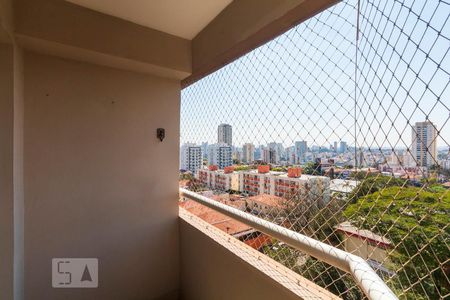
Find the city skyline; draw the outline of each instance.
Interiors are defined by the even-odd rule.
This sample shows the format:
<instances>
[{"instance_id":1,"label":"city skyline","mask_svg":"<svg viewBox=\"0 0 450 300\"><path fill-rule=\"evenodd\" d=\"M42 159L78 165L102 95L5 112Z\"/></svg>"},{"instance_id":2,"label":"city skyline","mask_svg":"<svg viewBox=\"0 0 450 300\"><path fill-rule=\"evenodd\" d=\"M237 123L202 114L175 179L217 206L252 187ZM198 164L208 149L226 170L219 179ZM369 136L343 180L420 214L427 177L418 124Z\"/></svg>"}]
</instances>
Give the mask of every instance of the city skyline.
<instances>
[{"instance_id":1,"label":"city skyline","mask_svg":"<svg viewBox=\"0 0 450 300\"><path fill-rule=\"evenodd\" d=\"M290 145L282 141L276 141L272 140L260 144L250 141L246 141L242 144L238 144L232 143L231 146L235 148L239 148L243 149L246 144L253 144L256 149L261 146L265 146L269 147L270 144L281 144L285 149L292 146L295 146L296 143L306 142L307 147L306 148L308 152L314 147L318 147L321 149L325 149L338 148L337 152L342 152L342 143L346 143L345 144L344 148L355 148L355 144L349 143L349 140L339 140L331 141L322 145L314 144L307 140L299 140L293 141ZM379 146L372 147L357 145L356 144L356 148L377 150L380 148L383 150L405 150L408 148L412 150L412 146L414 142L414 133L411 138L411 143L408 145L404 145L398 146L393 148L388 146L378 147ZM191 141L182 142L180 137L180 145L188 143L194 143L200 145L211 145L217 143L217 141L210 142L204 140L195 142ZM438 145L438 137L437 132L433 138L435 141L437 151L441 151L446 149L450 149L450 147L448 144L444 145ZM437 131L436 127L432 121L425 121L421 122L417 122L414 124L425 123L429 122L434 125L435 131ZM411 126L412 131L416 125ZM232 125L226 124L230 126L233 127Z\"/></svg>"},{"instance_id":2,"label":"city skyline","mask_svg":"<svg viewBox=\"0 0 450 300\"><path fill-rule=\"evenodd\" d=\"M354 57L355 41L355 26L342 20L355 18L355 8L349 5L343 7L339 17L325 11L323 17L339 27L335 34L329 37L330 28L321 23L312 21L310 26L302 24L271 41L203 79L201 83L191 85L182 91L181 119L181 143L189 141L213 143L217 139L215 129L221 122L233 126L233 144L240 146L249 142L258 145L274 142L288 146L298 141L306 140L310 145L327 146L341 140L358 147L406 148L412 144L410 133L411 124L431 120L438 130L437 141L438 147L450 145L450 106L449 63L445 59L437 69L436 62L442 61L448 47L448 41L440 37L430 46L427 39L422 37L423 29L415 30L415 21L406 15L400 14L397 21L405 25L405 31L411 32L410 39L417 44L417 48L429 50L429 58L421 52L415 55L415 50L407 39L399 39L396 31L378 41L380 49L387 49L375 61L377 73L367 66L373 56L364 27L361 23L361 37L358 53L359 65L355 71ZM434 14L435 21L439 26L449 28L445 11L432 12L432 7L423 6L424 15ZM307 38L314 34L319 38Z\"/></svg>"},{"instance_id":3,"label":"city skyline","mask_svg":"<svg viewBox=\"0 0 450 300\"><path fill-rule=\"evenodd\" d=\"M181 153L185 153L186 148L194 148L201 153L196 155L192 163L181 160L180 169L188 170L194 173L203 166L198 157L207 158L207 165L214 165L221 169L238 163L251 164L257 161L276 166L303 165L310 162L330 164L331 159L331 165L352 166L360 168L373 166L380 170L395 172L399 174L407 172L427 172L431 166L439 165L446 167L450 158L450 148L447 157L438 158L438 150L436 146L436 139L437 131L433 122L428 121L424 122L418 122L411 126L411 135L412 143L408 149L401 150L397 149L366 149L362 147L350 147L346 141L334 142L327 147L320 147L316 145L308 145L307 141L296 141L293 145L284 147L282 143L271 142L257 147L251 143L245 143L241 148L224 143L225 136L224 127L230 134L233 128L228 124L221 124L218 128L218 137L219 143L209 145L204 142L199 146L195 144L182 144ZM207 152L206 157L201 154L202 150ZM184 154L185 158L191 156ZM185 167L191 165L195 167Z\"/></svg>"}]
</instances>

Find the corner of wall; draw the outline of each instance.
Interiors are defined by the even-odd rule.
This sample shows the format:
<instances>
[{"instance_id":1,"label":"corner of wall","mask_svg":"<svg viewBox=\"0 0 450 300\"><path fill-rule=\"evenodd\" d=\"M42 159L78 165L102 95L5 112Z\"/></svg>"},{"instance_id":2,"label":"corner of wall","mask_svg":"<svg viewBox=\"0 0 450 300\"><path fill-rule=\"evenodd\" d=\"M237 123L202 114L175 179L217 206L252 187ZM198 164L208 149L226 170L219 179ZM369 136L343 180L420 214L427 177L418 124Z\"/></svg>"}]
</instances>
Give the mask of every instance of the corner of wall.
<instances>
[{"instance_id":1,"label":"corner of wall","mask_svg":"<svg viewBox=\"0 0 450 300\"><path fill-rule=\"evenodd\" d=\"M20 46L14 44L13 59L14 98L13 111L14 109L13 122L13 177L14 209L13 213L14 223L14 266L13 287L15 300L24 300L24 183L23 160L23 138L24 116L24 84L23 61L23 51Z\"/></svg>"}]
</instances>

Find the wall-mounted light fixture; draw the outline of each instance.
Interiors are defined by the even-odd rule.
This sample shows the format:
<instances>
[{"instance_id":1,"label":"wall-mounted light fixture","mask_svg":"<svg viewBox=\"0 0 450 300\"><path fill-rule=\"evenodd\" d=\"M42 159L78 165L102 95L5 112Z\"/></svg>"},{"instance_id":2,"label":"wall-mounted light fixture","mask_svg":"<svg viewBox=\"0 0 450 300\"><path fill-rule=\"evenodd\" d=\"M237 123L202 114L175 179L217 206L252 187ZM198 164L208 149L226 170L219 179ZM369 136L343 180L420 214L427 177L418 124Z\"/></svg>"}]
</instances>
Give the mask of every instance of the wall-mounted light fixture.
<instances>
[{"instance_id":1,"label":"wall-mounted light fixture","mask_svg":"<svg viewBox=\"0 0 450 300\"><path fill-rule=\"evenodd\" d=\"M163 128L157 128L157 138L162 142L165 137L165 129Z\"/></svg>"}]
</instances>

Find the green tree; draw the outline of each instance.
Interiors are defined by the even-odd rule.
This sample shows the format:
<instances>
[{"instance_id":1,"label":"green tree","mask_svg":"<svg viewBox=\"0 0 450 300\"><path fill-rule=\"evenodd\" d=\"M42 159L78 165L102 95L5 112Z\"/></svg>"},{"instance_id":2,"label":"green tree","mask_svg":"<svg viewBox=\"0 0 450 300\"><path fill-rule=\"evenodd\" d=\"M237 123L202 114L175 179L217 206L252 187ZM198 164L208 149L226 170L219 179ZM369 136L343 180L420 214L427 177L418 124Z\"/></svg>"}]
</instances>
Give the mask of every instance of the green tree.
<instances>
[{"instance_id":1,"label":"green tree","mask_svg":"<svg viewBox=\"0 0 450 300\"><path fill-rule=\"evenodd\" d=\"M276 167L272 168L272 171L279 172L287 172L287 167Z\"/></svg>"},{"instance_id":2,"label":"green tree","mask_svg":"<svg viewBox=\"0 0 450 300\"><path fill-rule=\"evenodd\" d=\"M308 162L302 167L303 171L304 174L311 175L321 175L321 168L319 163L310 161L311 162Z\"/></svg>"},{"instance_id":3,"label":"green tree","mask_svg":"<svg viewBox=\"0 0 450 300\"><path fill-rule=\"evenodd\" d=\"M318 260L312 257L309 257L304 264L300 267L298 272L308 279L325 288L334 294L345 300L357 300L365 298L362 292L356 284L353 278L348 274L336 268Z\"/></svg>"},{"instance_id":4,"label":"green tree","mask_svg":"<svg viewBox=\"0 0 450 300\"><path fill-rule=\"evenodd\" d=\"M360 198L365 196L392 186L405 186L408 184L407 180L393 177L389 176L385 176L378 174L373 174L362 172L354 174L354 178L360 181L356 188L349 194L349 198L352 203L356 202Z\"/></svg>"},{"instance_id":5,"label":"green tree","mask_svg":"<svg viewBox=\"0 0 450 300\"><path fill-rule=\"evenodd\" d=\"M234 171L246 171L250 170L251 167L247 165L237 165L234 167Z\"/></svg>"},{"instance_id":6,"label":"green tree","mask_svg":"<svg viewBox=\"0 0 450 300\"><path fill-rule=\"evenodd\" d=\"M395 246L394 250L389 252L390 268L396 273L388 283L397 292L405 299L439 299L450 292L450 288L448 280L450 276L449 251L448 246L450 242L450 191L426 188L392 186L362 197L355 203L350 205L345 209L344 214L353 224L359 228L371 230L377 234L387 237ZM403 294L404 287L412 288Z\"/></svg>"}]
</instances>

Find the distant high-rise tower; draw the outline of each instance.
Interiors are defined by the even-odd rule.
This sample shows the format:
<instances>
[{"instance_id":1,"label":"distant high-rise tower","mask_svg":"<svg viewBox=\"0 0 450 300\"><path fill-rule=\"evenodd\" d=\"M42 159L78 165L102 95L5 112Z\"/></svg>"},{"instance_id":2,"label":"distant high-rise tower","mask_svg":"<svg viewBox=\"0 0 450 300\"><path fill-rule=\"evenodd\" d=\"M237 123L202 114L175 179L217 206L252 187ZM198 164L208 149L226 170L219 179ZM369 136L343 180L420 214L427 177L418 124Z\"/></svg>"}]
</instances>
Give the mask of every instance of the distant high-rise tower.
<instances>
[{"instance_id":1,"label":"distant high-rise tower","mask_svg":"<svg viewBox=\"0 0 450 300\"><path fill-rule=\"evenodd\" d=\"M203 142L202 145L201 144L203 158L207 158L208 148L208 142Z\"/></svg>"},{"instance_id":2,"label":"distant high-rise tower","mask_svg":"<svg viewBox=\"0 0 450 300\"><path fill-rule=\"evenodd\" d=\"M357 150L357 155L355 159L355 165L357 168L361 168L365 166L364 157L364 153L362 149L363 148L359 148L358 152Z\"/></svg>"},{"instance_id":3,"label":"distant high-rise tower","mask_svg":"<svg viewBox=\"0 0 450 300\"><path fill-rule=\"evenodd\" d=\"M228 124L220 124L218 127L218 142L219 144L223 143L229 145L227 146L232 146L232 126Z\"/></svg>"},{"instance_id":4,"label":"distant high-rise tower","mask_svg":"<svg viewBox=\"0 0 450 300\"><path fill-rule=\"evenodd\" d=\"M182 146L180 150L180 169L184 170L188 170L195 174L197 170L201 168L203 159L202 155L202 151L201 147L191 143L187 143L183 145Z\"/></svg>"},{"instance_id":5,"label":"distant high-rise tower","mask_svg":"<svg viewBox=\"0 0 450 300\"><path fill-rule=\"evenodd\" d=\"M219 144L214 144L209 146L208 149L208 164L211 165L217 165L219 169L222 169L233 164L232 157L232 147L231 147L224 143L217 143Z\"/></svg>"},{"instance_id":6,"label":"distant high-rise tower","mask_svg":"<svg viewBox=\"0 0 450 300\"><path fill-rule=\"evenodd\" d=\"M295 150L295 146L290 146L292 147L287 147L285 151L286 153L286 159L288 164L292 165L296 163L295 158L296 160Z\"/></svg>"},{"instance_id":7,"label":"distant high-rise tower","mask_svg":"<svg viewBox=\"0 0 450 300\"><path fill-rule=\"evenodd\" d=\"M253 163L255 159L254 152L255 154L255 147L254 145L250 143L247 143L243 145L243 162L249 164L249 163Z\"/></svg>"},{"instance_id":8,"label":"distant high-rise tower","mask_svg":"<svg viewBox=\"0 0 450 300\"><path fill-rule=\"evenodd\" d=\"M263 153L263 162L267 163L268 164L277 164L277 158L276 151L273 149L266 147L268 148L264 148Z\"/></svg>"},{"instance_id":9,"label":"distant high-rise tower","mask_svg":"<svg viewBox=\"0 0 450 300\"><path fill-rule=\"evenodd\" d=\"M278 143L272 142L268 144L267 148L271 150L272 151L274 156L273 155L273 160L270 161L270 163L277 164L279 163L281 157L281 153L280 148Z\"/></svg>"},{"instance_id":10,"label":"distant high-rise tower","mask_svg":"<svg viewBox=\"0 0 450 300\"><path fill-rule=\"evenodd\" d=\"M306 141L299 141L295 142L296 157L297 163L301 163L305 161L305 155L308 150L307 143Z\"/></svg>"},{"instance_id":11,"label":"distant high-rise tower","mask_svg":"<svg viewBox=\"0 0 450 300\"><path fill-rule=\"evenodd\" d=\"M437 132L436 128L433 123L429 121L423 122L416 122L415 126L412 127L412 141L411 152L413 157L416 162L417 166L428 167L434 164L437 164L437 149L436 144Z\"/></svg>"},{"instance_id":12,"label":"distant high-rise tower","mask_svg":"<svg viewBox=\"0 0 450 300\"><path fill-rule=\"evenodd\" d=\"M339 153L344 153L348 150L348 146L346 142L342 141L340 142Z\"/></svg>"}]
</instances>

